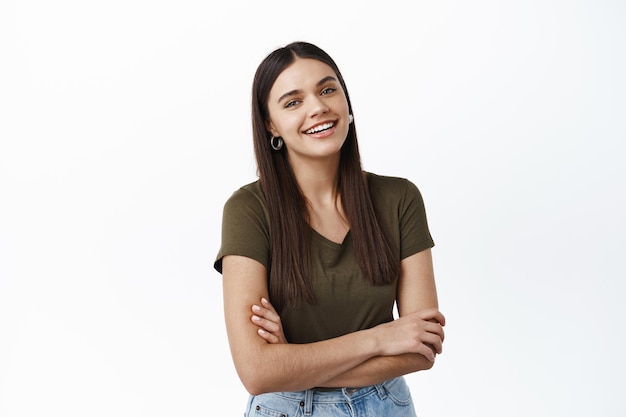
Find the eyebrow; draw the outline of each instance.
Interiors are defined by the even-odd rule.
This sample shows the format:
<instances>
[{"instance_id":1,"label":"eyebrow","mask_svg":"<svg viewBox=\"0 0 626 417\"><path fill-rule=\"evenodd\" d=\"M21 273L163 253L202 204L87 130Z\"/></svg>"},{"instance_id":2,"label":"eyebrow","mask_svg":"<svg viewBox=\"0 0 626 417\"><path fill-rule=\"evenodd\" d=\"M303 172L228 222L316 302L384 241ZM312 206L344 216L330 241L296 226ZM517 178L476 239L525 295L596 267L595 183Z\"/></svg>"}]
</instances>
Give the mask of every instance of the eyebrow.
<instances>
[{"instance_id":1,"label":"eyebrow","mask_svg":"<svg viewBox=\"0 0 626 417\"><path fill-rule=\"evenodd\" d=\"M297 90L292 90L282 95L281 95L277 101L279 103L284 99L290 96L292 96L298 94L302 92L302 90L295 89ZM316 87L318 87L325 83L329 81L333 81L337 82L336 78L332 76L326 76L316 83Z\"/></svg>"}]
</instances>

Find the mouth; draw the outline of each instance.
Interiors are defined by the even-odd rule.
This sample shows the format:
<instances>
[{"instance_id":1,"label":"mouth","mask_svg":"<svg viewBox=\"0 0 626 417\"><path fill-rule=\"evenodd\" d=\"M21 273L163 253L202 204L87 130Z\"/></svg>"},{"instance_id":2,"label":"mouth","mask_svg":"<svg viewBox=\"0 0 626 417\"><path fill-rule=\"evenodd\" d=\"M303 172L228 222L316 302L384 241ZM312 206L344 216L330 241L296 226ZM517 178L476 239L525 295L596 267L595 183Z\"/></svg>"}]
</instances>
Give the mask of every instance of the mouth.
<instances>
[{"instance_id":1,"label":"mouth","mask_svg":"<svg viewBox=\"0 0 626 417\"><path fill-rule=\"evenodd\" d=\"M336 122L332 121L333 122L327 122L321 123L312 127L304 132L304 133L309 134L315 134L323 132L331 129L335 126Z\"/></svg>"}]
</instances>

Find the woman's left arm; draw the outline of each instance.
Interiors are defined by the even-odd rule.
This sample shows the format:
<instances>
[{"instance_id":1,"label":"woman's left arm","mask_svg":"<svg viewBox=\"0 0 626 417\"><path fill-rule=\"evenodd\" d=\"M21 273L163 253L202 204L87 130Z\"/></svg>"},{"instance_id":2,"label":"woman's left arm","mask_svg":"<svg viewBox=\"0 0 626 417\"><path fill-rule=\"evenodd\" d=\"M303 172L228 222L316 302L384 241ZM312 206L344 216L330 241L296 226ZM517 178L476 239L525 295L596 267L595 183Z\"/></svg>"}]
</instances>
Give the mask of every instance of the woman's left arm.
<instances>
[{"instance_id":1,"label":"woman's left arm","mask_svg":"<svg viewBox=\"0 0 626 417\"><path fill-rule=\"evenodd\" d=\"M404 259L401 263L401 267L397 293L398 320L406 319L409 314L414 321L416 315L422 317L423 321L436 321L430 317L436 316L443 317L438 312L438 300L434 276L431 249L427 249ZM419 354L405 354L394 356L382 356L374 357L326 382L325 386L330 387L361 386L376 384L391 378L431 368L434 362ZM259 327L266 330L265 335L260 335L270 343L285 343L279 318L268 303L264 303L262 311L257 311L256 315L261 317L261 321L255 322ZM442 328L445 324L445 320L438 319L437 322ZM443 329L440 329L439 336L443 343Z\"/></svg>"},{"instance_id":2,"label":"woman's left arm","mask_svg":"<svg viewBox=\"0 0 626 417\"><path fill-rule=\"evenodd\" d=\"M439 308L433 268L432 253L431 249L426 249L402 260L397 292L397 303L399 316L402 317L413 312L433 308L437 309ZM443 325L446 323L438 323Z\"/></svg>"}]
</instances>

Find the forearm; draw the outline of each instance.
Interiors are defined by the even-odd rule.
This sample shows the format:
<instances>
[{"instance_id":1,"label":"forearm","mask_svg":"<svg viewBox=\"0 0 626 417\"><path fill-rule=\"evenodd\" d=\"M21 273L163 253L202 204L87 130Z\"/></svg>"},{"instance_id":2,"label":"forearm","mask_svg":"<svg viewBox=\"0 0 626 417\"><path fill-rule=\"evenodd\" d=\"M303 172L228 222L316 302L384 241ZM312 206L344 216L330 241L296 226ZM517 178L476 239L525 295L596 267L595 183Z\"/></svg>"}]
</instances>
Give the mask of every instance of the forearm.
<instances>
[{"instance_id":1,"label":"forearm","mask_svg":"<svg viewBox=\"0 0 626 417\"><path fill-rule=\"evenodd\" d=\"M405 354L393 356L379 356L373 357L350 369L327 380L320 386L329 387L358 387L377 384L392 378L419 371L430 369L434 363L422 355L414 353Z\"/></svg>"},{"instance_id":2,"label":"forearm","mask_svg":"<svg viewBox=\"0 0 626 417\"><path fill-rule=\"evenodd\" d=\"M241 380L248 391L252 394L281 391L298 391L318 386L325 386L330 381L358 366L369 359L380 354L375 338L368 336L369 330L365 330L336 338L308 344L273 344L262 342L256 349L239 352L236 347L232 346L235 360L235 365Z\"/></svg>"},{"instance_id":3,"label":"forearm","mask_svg":"<svg viewBox=\"0 0 626 417\"><path fill-rule=\"evenodd\" d=\"M260 353L251 356L251 360L265 355L278 361L266 360L262 361L273 378L269 381L262 373L258 376L263 378L264 390L270 384L269 390L289 384L290 390L309 388L315 386L331 387L362 386L378 383L397 376L431 368L436 354L441 352L441 345L443 334L439 322L443 322L443 316L436 310L432 309L409 314L405 317L371 328L326 341L302 345L294 344L290 345L284 341L280 319L269 303L262 301L266 308L254 306L252 310L257 314L251 321L260 326L258 341L265 340Z\"/></svg>"}]
</instances>

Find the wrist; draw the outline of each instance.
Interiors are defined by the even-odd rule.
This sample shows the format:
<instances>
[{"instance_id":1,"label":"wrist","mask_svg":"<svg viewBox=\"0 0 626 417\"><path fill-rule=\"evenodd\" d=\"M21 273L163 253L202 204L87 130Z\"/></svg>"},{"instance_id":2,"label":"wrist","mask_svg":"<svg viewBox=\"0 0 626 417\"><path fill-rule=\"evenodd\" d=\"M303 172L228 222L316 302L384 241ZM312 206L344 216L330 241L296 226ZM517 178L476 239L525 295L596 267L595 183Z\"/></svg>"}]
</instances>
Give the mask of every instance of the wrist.
<instances>
[{"instance_id":1,"label":"wrist","mask_svg":"<svg viewBox=\"0 0 626 417\"><path fill-rule=\"evenodd\" d=\"M376 329L376 327L364 330L363 331L365 340L364 344L370 353L371 357L376 356L380 356L384 354L384 341L379 337L379 333Z\"/></svg>"}]
</instances>

